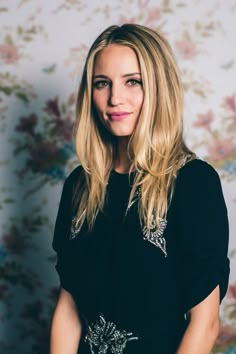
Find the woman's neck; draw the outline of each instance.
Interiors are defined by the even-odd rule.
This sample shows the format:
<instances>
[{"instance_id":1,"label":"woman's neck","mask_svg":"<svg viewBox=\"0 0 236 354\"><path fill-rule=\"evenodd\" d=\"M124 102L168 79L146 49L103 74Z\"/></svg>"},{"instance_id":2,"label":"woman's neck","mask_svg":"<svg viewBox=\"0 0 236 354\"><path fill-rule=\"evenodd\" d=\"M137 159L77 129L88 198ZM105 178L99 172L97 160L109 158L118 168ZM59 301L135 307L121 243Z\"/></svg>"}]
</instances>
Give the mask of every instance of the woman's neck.
<instances>
[{"instance_id":1,"label":"woman's neck","mask_svg":"<svg viewBox=\"0 0 236 354\"><path fill-rule=\"evenodd\" d=\"M129 137L119 137L117 140L117 157L115 161L114 168L115 171L121 173L128 173L130 169L131 163L132 162L128 154L128 149Z\"/></svg>"}]
</instances>

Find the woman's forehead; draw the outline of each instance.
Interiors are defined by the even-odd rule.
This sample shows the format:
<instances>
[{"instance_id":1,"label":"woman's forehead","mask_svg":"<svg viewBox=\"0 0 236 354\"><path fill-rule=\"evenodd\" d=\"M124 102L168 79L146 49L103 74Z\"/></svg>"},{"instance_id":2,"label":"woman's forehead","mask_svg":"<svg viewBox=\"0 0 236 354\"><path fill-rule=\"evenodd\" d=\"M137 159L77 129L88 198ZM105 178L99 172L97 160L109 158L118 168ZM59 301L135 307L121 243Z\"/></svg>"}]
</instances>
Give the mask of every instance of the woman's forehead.
<instances>
[{"instance_id":1,"label":"woman's forehead","mask_svg":"<svg viewBox=\"0 0 236 354\"><path fill-rule=\"evenodd\" d=\"M140 69L138 59L136 54L134 50L128 46L124 46L115 44L111 44L103 49L96 55L94 63L94 71L93 69L94 75L104 74L104 75L117 71L122 75L133 73L140 73Z\"/></svg>"}]
</instances>

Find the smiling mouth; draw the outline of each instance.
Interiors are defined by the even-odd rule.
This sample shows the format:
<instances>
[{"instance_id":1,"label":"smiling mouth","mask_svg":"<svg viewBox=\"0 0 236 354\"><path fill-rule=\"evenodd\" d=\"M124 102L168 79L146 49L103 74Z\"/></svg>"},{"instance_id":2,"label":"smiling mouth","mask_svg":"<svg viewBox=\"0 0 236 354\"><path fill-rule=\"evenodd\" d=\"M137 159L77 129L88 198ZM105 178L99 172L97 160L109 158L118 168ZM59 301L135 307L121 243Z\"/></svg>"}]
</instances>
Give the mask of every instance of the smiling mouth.
<instances>
[{"instance_id":1,"label":"smiling mouth","mask_svg":"<svg viewBox=\"0 0 236 354\"><path fill-rule=\"evenodd\" d=\"M108 114L109 118L113 121L119 121L124 119L130 115L130 113L128 112L115 112L117 113L112 113Z\"/></svg>"}]
</instances>

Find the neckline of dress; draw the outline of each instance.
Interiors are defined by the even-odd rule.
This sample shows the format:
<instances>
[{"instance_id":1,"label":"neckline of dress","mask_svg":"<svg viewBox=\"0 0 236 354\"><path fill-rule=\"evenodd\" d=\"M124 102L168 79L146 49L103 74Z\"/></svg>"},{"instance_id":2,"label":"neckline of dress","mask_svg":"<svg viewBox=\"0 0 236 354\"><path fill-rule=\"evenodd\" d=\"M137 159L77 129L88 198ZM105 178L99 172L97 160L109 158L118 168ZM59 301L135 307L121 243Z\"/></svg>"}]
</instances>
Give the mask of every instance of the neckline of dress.
<instances>
[{"instance_id":1,"label":"neckline of dress","mask_svg":"<svg viewBox=\"0 0 236 354\"><path fill-rule=\"evenodd\" d=\"M126 177L130 175L131 176L135 174L137 172L135 171L130 172L132 173L127 172L125 173L117 172L117 171L113 169L112 172L113 174L117 176L123 177L127 176Z\"/></svg>"}]
</instances>

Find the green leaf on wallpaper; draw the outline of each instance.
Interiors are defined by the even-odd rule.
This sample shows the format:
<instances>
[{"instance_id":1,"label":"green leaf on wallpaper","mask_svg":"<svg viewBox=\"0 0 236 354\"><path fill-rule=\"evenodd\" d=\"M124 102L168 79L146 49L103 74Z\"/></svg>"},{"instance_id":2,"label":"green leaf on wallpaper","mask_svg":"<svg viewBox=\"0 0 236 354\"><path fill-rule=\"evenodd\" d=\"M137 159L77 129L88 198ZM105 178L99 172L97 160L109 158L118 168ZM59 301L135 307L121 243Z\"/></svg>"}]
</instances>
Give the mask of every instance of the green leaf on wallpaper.
<instances>
[{"instance_id":1,"label":"green leaf on wallpaper","mask_svg":"<svg viewBox=\"0 0 236 354\"><path fill-rule=\"evenodd\" d=\"M235 126L235 123L233 122L226 127L225 128L225 132L228 134L232 133L233 130ZM228 119L230 119L229 116Z\"/></svg>"},{"instance_id":2,"label":"green leaf on wallpaper","mask_svg":"<svg viewBox=\"0 0 236 354\"><path fill-rule=\"evenodd\" d=\"M32 41L32 37L28 36L24 36L26 37L23 37L23 40L27 42L28 42Z\"/></svg>"},{"instance_id":3,"label":"green leaf on wallpaper","mask_svg":"<svg viewBox=\"0 0 236 354\"><path fill-rule=\"evenodd\" d=\"M197 95L203 97L201 98L206 98L206 95L204 91L198 88L196 88L192 90L197 94Z\"/></svg>"},{"instance_id":4,"label":"green leaf on wallpaper","mask_svg":"<svg viewBox=\"0 0 236 354\"><path fill-rule=\"evenodd\" d=\"M199 21L196 21L195 25L195 29L198 31L201 30L202 26Z\"/></svg>"},{"instance_id":5,"label":"green leaf on wallpaper","mask_svg":"<svg viewBox=\"0 0 236 354\"><path fill-rule=\"evenodd\" d=\"M7 204L11 204L11 203L15 202L15 200L11 198L7 198L3 200L3 203Z\"/></svg>"},{"instance_id":6,"label":"green leaf on wallpaper","mask_svg":"<svg viewBox=\"0 0 236 354\"><path fill-rule=\"evenodd\" d=\"M163 0L163 7L170 7L170 0Z\"/></svg>"},{"instance_id":7,"label":"green leaf on wallpaper","mask_svg":"<svg viewBox=\"0 0 236 354\"><path fill-rule=\"evenodd\" d=\"M177 3L176 6L179 7L186 7L187 6L186 3L180 2L181 3Z\"/></svg>"},{"instance_id":8,"label":"green leaf on wallpaper","mask_svg":"<svg viewBox=\"0 0 236 354\"><path fill-rule=\"evenodd\" d=\"M208 30L212 30L216 29L215 23L213 22L211 22L207 25L205 25L205 29Z\"/></svg>"},{"instance_id":9,"label":"green leaf on wallpaper","mask_svg":"<svg viewBox=\"0 0 236 354\"><path fill-rule=\"evenodd\" d=\"M221 136L220 135L219 131L215 130L214 131L213 129L212 134L215 139L217 139Z\"/></svg>"},{"instance_id":10,"label":"green leaf on wallpaper","mask_svg":"<svg viewBox=\"0 0 236 354\"><path fill-rule=\"evenodd\" d=\"M20 36L24 31L22 26L18 26L17 28L17 32Z\"/></svg>"},{"instance_id":11,"label":"green leaf on wallpaper","mask_svg":"<svg viewBox=\"0 0 236 354\"><path fill-rule=\"evenodd\" d=\"M28 34L36 34L37 33L37 29L36 26L33 26L26 31Z\"/></svg>"},{"instance_id":12,"label":"green leaf on wallpaper","mask_svg":"<svg viewBox=\"0 0 236 354\"><path fill-rule=\"evenodd\" d=\"M183 30L183 37L185 40L190 41L191 39L189 32L185 30L184 32Z\"/></svg>"},{"instance_id":13,"label":"green leaf on wallpaper","mask_svg":"<svg viewBox=\"0 0 236 354\"><path fill-rule=\"evenodd\" d=\"M8 34L5 36L4 42L9 45L13 45L13 41L11 36Z\"/></svg>"},{"instance_id":14,"label":"green leaf on wallpaper","mask_svg":"<svg viewBox=\"0 0 236 354\"><path fill-rule=\"evenodd\" d=\"M165 13L173 13L173 10L171 8L170 0L163 0L162 11Z\"/></svg>"},{"instance_id":15,"label":"green leaf on wallpaper","mask_svg":"<svg viewBox=\"0 0 236 354\"><path fill-rule=\"evenodd\" d=\"M18 98L26 103L29 103L29 99L25 93L21 92L16 92L16 97L18 97Z\"/></svg>"},{"instance_id":16,"label":"green leaf on wallpaper","mask_svg":"<svg viewBox=\"0 0 236 354\"><path fill-rule=\"evenodd\" d=\"M232 155L232 159L235 160L236 158L236 149L234 149Z\"/></svg>"},{"instance_id":17,"label":"green leaf on wallpaper","mask_svg":"<svg viewBox=\"0 0 236 354\"><path fill-rule=\"evenodd\" d=\"M236 317L236 309L233 309L229 314L229 316L228 314L229 319L235 319Z\"/></svg>"},{"instance_id":18,"label":"green leaf on wallpaper","mask_svg":"<svg viewBox=\"0 0 236 354\"><path fill-rule=\"evenodd\" d=\"M204 31L201 33L202 37L206 38L210 37L210 33L205 31Z\"/></svg>"},{"instance_id":19,"label":"green leaf on wallpaper","mask_svg":"<svg viewBox=\"0 0 236 354\"><path fill-rule=\"evenodd\" d=\"M4 87L0 86L0 92L2 92L8 96L11 95L12 91L12 88L10 87Z\"/></svg>"}]
</instances>

